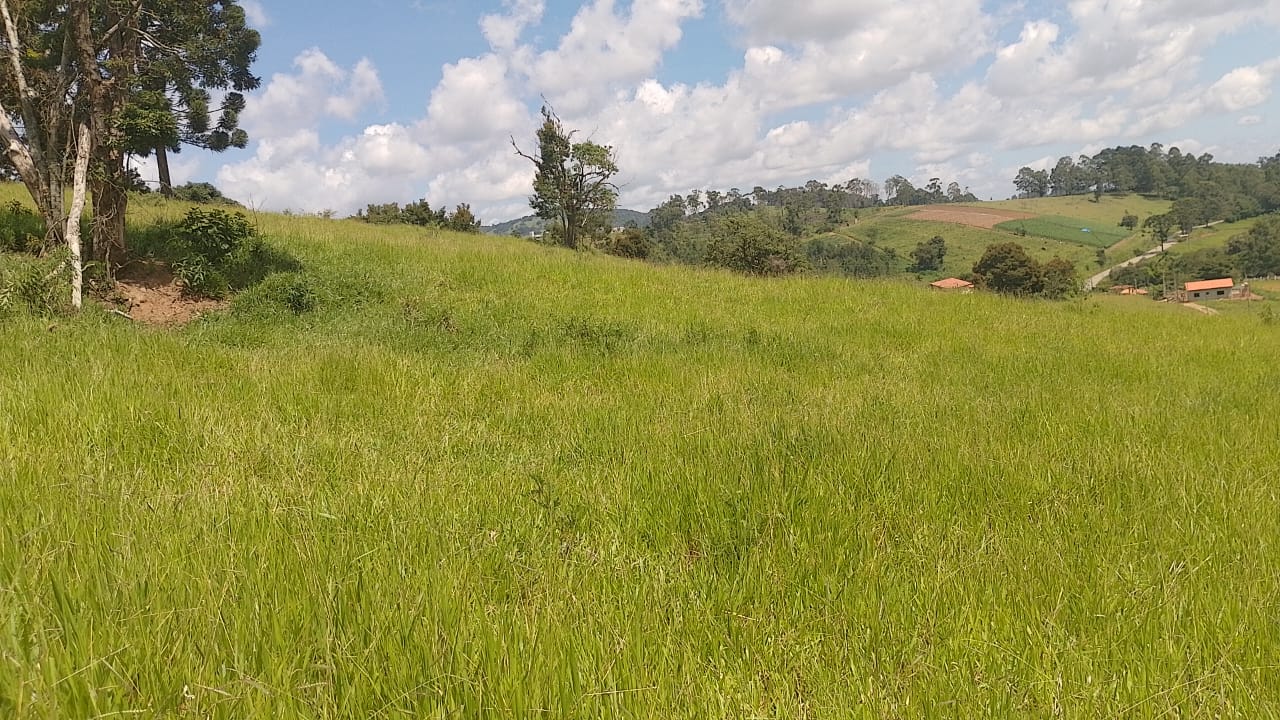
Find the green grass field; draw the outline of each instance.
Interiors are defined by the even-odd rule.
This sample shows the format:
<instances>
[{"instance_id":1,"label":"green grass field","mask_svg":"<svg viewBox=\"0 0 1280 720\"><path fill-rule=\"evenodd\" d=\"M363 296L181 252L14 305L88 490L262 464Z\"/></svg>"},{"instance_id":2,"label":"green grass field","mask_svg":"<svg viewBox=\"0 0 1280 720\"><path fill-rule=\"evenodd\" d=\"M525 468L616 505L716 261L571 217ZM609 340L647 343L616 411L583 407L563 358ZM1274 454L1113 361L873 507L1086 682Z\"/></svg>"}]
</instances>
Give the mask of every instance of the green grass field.
<instances>
[{"instance_id":1,"label":"green grass field","mask_svg":"<svg viewBox=\"0 0 1280 720\"><path fill-rule=\"evenodd\" d=\"M1079 218L1050 215L1046 215L1030 219L1014 220L997 225L997 229L1009 232L1026 233L1031 236L1056 240L1104 249L1109 248L1133 234L1125 228L1094 224Z\"/></svg>"},{"instance_id":2,"label":"green grass field","mask_svg":"<svg viewBox=\"0 0 1280 720\"><path fill-rule=\"evenodd\" d=\"M1082 219L1096 225L1117 228L1120 221L1126 214L1135 214L1143 221L1150 216L1169 212L1171 205L1170 201L1149 199L1135 194L1108 194L1095 203L1092 195L1086 195L1000 201L982 204L983 207L992 207L1038 215L1055 215Z\"/></svg>"},{"instance_id":3,"label":"green grass field","mask_svg":"<svg viewBox=\"0 0 1280 720\"><path fill-rule=\"evenodd\" d=\"M8 316L0 335L0 717L21 720L76 718L1028 718L1280 717L1280 495L1279 333L1259 315L1205 316L1166 306L1088 300L1057 304L928 292L905 283L802 278L770 281L565 252L515 241L268 215L258 220L273 243L299 257L320 305L298 316L251 290L225 313L176 331L141 328L97 310L71 320ZM139 222L179 208L138 207Z\"/></svg>"},{"instance_id":4,"label":"green grass field","mask_svg":"<svg viewBox=\"0 0 1280 720\"><path fill-rule=\"evenodd\" d=\"M1259 222L1267 216L1260 216L1233 223L1222 223L1206 228L1197 228L1189 239L1180 242L1169 251L1173 254L1179 255L1207 248L1226 248L1229 240L1237 236L1246 234Z\"/></svg>"},{"instance_id":5,"label":"green grass field","mask_svg":"<svg viewBox=\"0 0 1280 720\"><path fill-rule=\"evenodd\" d=\"M917 245L939 235L946 239L948 252L941 270L933 274L939 277L968 274L989 245L1012 241L1023 245L1031 255L1042 261L1058 257L1071 260L1083 276L1093 267L1096 250L1078 244L1037 237L1020 237L1008 232L978 228L960 224L911 220L889 215L842 230L840 234L865 240L873 240L880 246L897 250L900 256L908 258Z\"/></svg>"}]
</instances>

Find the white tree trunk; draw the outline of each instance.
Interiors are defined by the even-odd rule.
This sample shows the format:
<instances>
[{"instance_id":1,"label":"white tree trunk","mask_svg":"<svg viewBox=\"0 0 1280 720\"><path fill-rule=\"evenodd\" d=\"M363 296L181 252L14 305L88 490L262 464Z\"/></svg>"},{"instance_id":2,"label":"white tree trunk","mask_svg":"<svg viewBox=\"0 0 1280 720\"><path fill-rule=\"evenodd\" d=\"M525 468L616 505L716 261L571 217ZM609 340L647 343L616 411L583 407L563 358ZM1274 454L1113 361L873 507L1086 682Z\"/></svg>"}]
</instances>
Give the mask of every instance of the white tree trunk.
<instances>
[{"instance_id":1,"label":"white tree trunk","mask_svg":"<svg viewBox=\"0 0 1280 720\"><path fill-rule=\"evenodd\" d=\"M72 305L77 311L82 307L83 297L83 258L81 236L81 220L86 201L87 176L92 140L90 129L87 124L81 123L78 128L77 151L73 179L73 193L70 213L67 218L65 238L70 252L70 261L72 273Z\"/></svg>"}]
</instances>

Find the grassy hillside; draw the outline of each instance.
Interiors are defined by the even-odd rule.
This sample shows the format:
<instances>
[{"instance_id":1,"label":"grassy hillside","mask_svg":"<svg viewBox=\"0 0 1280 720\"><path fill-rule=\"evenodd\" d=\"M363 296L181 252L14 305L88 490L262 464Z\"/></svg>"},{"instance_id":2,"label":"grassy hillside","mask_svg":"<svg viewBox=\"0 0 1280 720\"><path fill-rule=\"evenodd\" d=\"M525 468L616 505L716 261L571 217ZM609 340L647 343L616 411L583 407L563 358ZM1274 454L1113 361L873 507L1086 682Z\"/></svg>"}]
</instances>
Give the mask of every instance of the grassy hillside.
<instances>
[{"instance_id":1,"label":"grassy hillside","mask_svg":"<svg viewBox=\"0 0 1280 720\"><path fill-rule=\"evenodd\" d=\"M261 229L300 259L318 307L297 316L262 286L237 299L229 312L177 331L148 330L98 312L74 320L0 319L0 668L0 718L427 718L1274 717L1280 714L1280 580L1273 557L1280 540L1280 399L1275 393L1280 336L1259 314L1208 317L1153 303L1043 303L928 292L905 284L795 278L773 282L566 252L515 240L262 215ZM139 222L181 209L139 207Z\"/></svg>"},{"instance_id":2,"label":"grassy hillside","mask_svg":"<svg viewBox=\"0 0 1280 720\"><path fill-rule=\"evenodd\" d=\"M1084 219L1100 225L1116 227L1125 214L1133 214L1144 220L1149 216L1169 212L1170 201L1148 199L1138 194L1103 196L1098 202L1094 202L1092 195L1041 198L1022 200L1013 200L984 203L983 206L1000 208L1039 215L1056 215Z\"/></svg>"},{"instance_id":3,"label":"grassy hillside","mask_svg":"<svg viewBox=\"0 0 1280 720\"><path fill-rule=\"evenodd\" d=\"M908 257L918 244L940 235L946 240L948 252L941 270L932 274L940 277L968 274L989 245L1012 241L1023 245L1031 255L1042 261L1046 261L1056 256L1071 260L1083 272L1095 258L1096 250L1079 244L1034 237L1021 237L1011 232L950 223L910 220L908 215L882 215L879 219L842 230L841 234L866 240L874 240L879 246L896 249L902 257Z\"/></svg>"}]
</instances>

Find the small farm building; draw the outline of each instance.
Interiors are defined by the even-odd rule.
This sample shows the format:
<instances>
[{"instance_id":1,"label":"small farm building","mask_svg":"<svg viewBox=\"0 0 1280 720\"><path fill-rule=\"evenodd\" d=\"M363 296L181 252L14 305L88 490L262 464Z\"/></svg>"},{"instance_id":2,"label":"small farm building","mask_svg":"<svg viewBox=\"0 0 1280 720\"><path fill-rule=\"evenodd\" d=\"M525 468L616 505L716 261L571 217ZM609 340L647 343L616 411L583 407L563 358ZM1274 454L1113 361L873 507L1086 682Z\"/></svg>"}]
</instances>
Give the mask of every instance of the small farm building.
<instances>
[{"instance_id":1,"label":"small farm building","mask_svg":"<svg viewBox=\"0 0 1280 720\"><path fill-rule=\"evenodd\" d=\"M1185 283L1185 299L1190 302L1199 300L1220 299L1226 299L1230 298L1235 285L1234 280L1229 278L1191 282Z\"/></svg>"},{"instance_id":2,"label":"small farm building","mask_svg":"<svg viewBox=\"0 0 1280 720\"><path fill-rule=\"evenodd\" d=\"M973 283L956 278L948 278L931 283L931 287L938 290L958 291L970 291L974 289Z\"/></svg>"}]
</instances>

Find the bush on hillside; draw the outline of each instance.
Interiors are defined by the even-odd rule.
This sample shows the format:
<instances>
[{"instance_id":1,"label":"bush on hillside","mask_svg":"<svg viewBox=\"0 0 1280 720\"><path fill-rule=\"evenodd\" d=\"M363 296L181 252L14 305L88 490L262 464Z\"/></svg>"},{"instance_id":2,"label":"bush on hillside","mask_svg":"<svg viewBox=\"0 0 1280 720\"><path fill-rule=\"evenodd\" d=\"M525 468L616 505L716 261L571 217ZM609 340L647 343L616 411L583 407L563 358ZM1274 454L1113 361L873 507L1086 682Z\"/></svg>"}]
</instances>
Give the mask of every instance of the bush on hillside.
<instances>
[{"instance_id":1,"label":"bush on hillside","mask_svg":"<svg viewBox=\"0 0 1280 720\"><path fill-rule=\"evenodd\" d=\"M872 243L828 237L814 239L805 244L804 251L810 268L818 272L858 278L880 277L896 273L901 270L901 260L893 248L881 248Z\"/></svg>"},{"instance_id":2,"label":"bush on hillside","mask_svg":"<svg viewBox=\"0 0 1280 720\"><path fill-rule=\"evenodd\" d=\"M1041 296L1051 299L1063 299L1074 296L1082 289L1079 276L1073 263L1059 257L1055 257L1042 266L1042 283Z\"/></svg>"},{"instance_id":3,"label":"bush on hillside","mask_svg":"<svg viewBox=\"0 0 1280 720\"><path fill-rule=\"evenodd\" d=\"M1021 245L1011 242L989 245L982 257L973 267L973 274L979 287L1004 294L1023 296L1033 296L1039 294L1044 286L1044 272L1040 263L1030 256Z\"/></svg>"},{"instance_id":4,"label":"bush on hillside","mask_svg":"<svg viewBox=\"0 0 1280 720\"><path fill-rule=\"evenodd\" d=\"M619 257L634 259L646 259L653 253L653 245L646 233L638 228L628 228L622 231L613 233L604 244L603 248L606 253Z\"/></svg>"},{"instance_id":5,"label":"bush on hillside","mask_svg":"<svg viewBox=\"0 0 1280 720\"><path fill-rule=\"evenodd\" d=\"M381 204L368 204L365 209L357 211L354 219L374 224L406 224L423 227L437 227L458 232L480 233L481 222L473 213L469 204L463 203L457 205L451 214L443 208L434 211L426 199L407 204L403 209L396 202Z\"/></svg>"},{"instance_id":6,"label":"bush on hillside","mask_svg":"<svg viewBox=\"0 0 1280 720\"><path fill-rule=\"evenodd\" d=\"M240 203L226 196L215 186L206 182L193 183L189 182L173 188L173 199L199 204L220 205L243 207Z\"/></svg>"},{"instance_id":7,"label":"bush on hillside","mask_svg":"<svg viewBox=\"0 0 1280 720\"><path fill-rule=\"evenodd\" d=\"M1031 257L1022 246L1016 243L1008 242L988 246L980 260L973 266L973 274L979 286L999 293L1019 295L1033 295L1039 293L1043 283L1042 270L1038 262Z\"/></svg>"},{"instance_id":8,"label":"bush on hillside","mask_svg":"<svg viewBox=\"0 0 1280 720\"><path fill-rule=\"evenodd\" d=\"M15 199L9 202L0 213L0 252L29 253L43 249L46 230L43 220L34 212Z\"/></svg>"},{"instance_id":9,"label":"bush on hillside","mask_svg":"<svg viewBox=\"0 0 1280 720\"><path fill-rule=\"evenodd\" d=\"M204 210L196 208L189 211L176 230L178 239L191 253L204 259L214 266L220 265L257 235L257 231L242 213L231 213L220 209Z\"/></svg>"},{"instance_id":10,"label":"bush on hillside","mask_svg":"<svg viewBox=\"0 0 1280 720\"><path fill-rule=\"evenodd\" d=\"M298 272L302 269L301 263L291 255L268 244L243 214L219 209L193 208L179 223L163 222L130 230L130 246L134 258L149 258L167 262L184 291L190 295L220 299L232 292L249 288L276 273Z\"/></svg>"},{"instance_id":11,"label":"bush on hillside","mask_svg":"<svg viewBox=\"0 0 1280 720\"><path fill-rule=\"evenodd\" d=\"M912 253L913 263L910 270L918 273L931 272L941 270L947 251L947 246L944 238L940 236L935 236L927 242L918 243Z\"/></svg>"},{"instance_id":12,"label":"bush on hillside","mask_svg":"<svg viewBox=\"0 0 1280 720\"><path fill-rule=\"evenodd\" d=\"M70 292L65 273L55 271L62 259L54 261L32 258L13 258L0 265L0 317L23 310L43 317L68 313Z\"/></svg>"},{"instance_id":13,"label":"bush on hillside","mask_svg":"<svg viewBox=\"0 0 1280 720\"><path fill-rule=\"evenodd\" d=\"M803 268L804 262L796 242L785 234L754 215L738 214L715 219L713 223L713 237L707 249L706 263L748 274L764 276L778 276L790 274Z\"/></svg>"}]
</instances>

